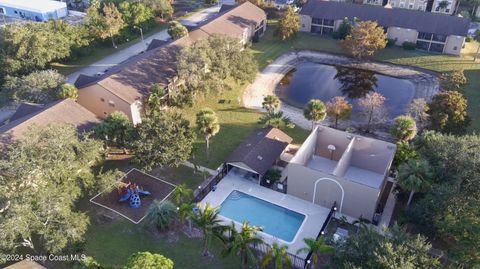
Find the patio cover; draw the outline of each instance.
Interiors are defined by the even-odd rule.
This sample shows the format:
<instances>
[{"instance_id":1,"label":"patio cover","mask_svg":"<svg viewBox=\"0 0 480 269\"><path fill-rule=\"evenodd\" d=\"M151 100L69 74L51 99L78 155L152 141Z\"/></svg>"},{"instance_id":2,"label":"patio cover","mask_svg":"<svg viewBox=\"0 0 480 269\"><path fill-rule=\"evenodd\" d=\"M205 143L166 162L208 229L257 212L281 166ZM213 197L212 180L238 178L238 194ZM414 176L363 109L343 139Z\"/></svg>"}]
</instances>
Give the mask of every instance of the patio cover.
<instances>
[{"instance_id":1,"label":"patio cover","mask_svg":"<svg viewBox=\"0 0 480 269\"><path fill-rule=\"evenodd\" d=\"M267 127L269 128L261 128L256 130L239 145L231 154L227 159L225 163L256 173L261 177L267 172L292 141L293 139L277 128Z\"/></svg>"}]
</instances>

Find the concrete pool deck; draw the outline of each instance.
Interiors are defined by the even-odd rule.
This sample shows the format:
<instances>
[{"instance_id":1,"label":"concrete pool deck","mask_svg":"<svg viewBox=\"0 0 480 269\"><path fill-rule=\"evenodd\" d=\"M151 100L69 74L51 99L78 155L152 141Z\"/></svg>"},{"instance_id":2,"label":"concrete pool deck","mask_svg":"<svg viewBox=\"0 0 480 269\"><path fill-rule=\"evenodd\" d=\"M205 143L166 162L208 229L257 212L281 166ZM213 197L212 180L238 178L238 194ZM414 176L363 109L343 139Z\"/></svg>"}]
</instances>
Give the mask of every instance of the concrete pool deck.
<instances>
[{"instance_id":1,"label":"concrete pool deck","mask_svg":"<svg viewBox=\"0 0 480 269\"><path fill-rule=\"evenodd\" d=\"M272 190L261 186L257 183L247 180L231 172L223 178L217 186L216 190L209 193L200 203L202 207L207 203L211 206L219 208L232 191L236 190L266 201L271 203L291 210L297 212L306 216L295 237L292 242L287 242L268 234L262 232L259 234L267 244L271 245L275 242L288 247L288 252L303 258L305 258L308 253L301 253L297 254L297 250L305 246L303 238L316 238L323 224L326 220L329 213L330 209L313 204L299 198L278 192ZM232 220L220 215L220 217L225 224L231 224ZM240 228L241 223L235 223L236 228Z\"/></svg>"},{"instance_id":2,"label":"concrete pool deck","mask_svg":"<svg viewBox=\"0 0 480 269\"><path fill-rule=\"evenodd\" d=\"M336 65L367 70L375 72L384 75L408 80L414 84L415 90L413 99L419 98L423 98L428 102L439 90L439 80L435 75L419 71L413 68L380 62L365 60L359 60L343 56L305 50L300 51L295 51L284 54L278 58L258 74L255 80L245 91L243 97L243 102L245 107L259 110L263 110L262 107L263 98L268 95L275 95L275 91L277 86L283 77L300 63L309 62L331 65ZM298 126L305 129L311 129L311 123L304 118L302 109L287 104L282 101L280 110Z\"/></svg>"}]
</instances>

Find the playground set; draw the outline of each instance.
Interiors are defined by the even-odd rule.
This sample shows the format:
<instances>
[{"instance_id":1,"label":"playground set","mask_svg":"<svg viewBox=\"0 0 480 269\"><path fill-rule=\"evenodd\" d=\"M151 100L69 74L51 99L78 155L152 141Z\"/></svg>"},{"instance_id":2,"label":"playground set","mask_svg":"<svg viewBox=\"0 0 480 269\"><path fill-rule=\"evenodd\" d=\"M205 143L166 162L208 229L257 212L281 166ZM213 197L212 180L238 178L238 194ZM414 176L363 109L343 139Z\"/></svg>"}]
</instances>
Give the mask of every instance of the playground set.
<instances>
[{"instance_id":1,"label":"playground set","mask_svg":"<svg viewBox=\"0 0 480 269\"><path fill-rule=\"evenodd\" d=\"M173 192L176 186L176 185L162 179L146 173L134 168L129 171L121 178L116 182L114 187L111 191L99 193L90 199L92 203L102 207L124 217L132 222L136 224L140 223L145 217L149 207L155 200L162 201L168 198Z\"/></svg>"},{"instance_id":2,"label":"playground set","mask_svg":"<svg viewBox=\"0 0 480 269\"><path fill-rule=\"evenodd\" d=\"M118 191L121 196L119 202L124 202L129 201L129 206L132 208L139 208L141 205L141 201L140 196L149 196L152 194L148 191L146 191L141 188L136 184L131 182L126 183L122 182L119 182L121 186L118 186Z\"/></svg>"}]
</instances>

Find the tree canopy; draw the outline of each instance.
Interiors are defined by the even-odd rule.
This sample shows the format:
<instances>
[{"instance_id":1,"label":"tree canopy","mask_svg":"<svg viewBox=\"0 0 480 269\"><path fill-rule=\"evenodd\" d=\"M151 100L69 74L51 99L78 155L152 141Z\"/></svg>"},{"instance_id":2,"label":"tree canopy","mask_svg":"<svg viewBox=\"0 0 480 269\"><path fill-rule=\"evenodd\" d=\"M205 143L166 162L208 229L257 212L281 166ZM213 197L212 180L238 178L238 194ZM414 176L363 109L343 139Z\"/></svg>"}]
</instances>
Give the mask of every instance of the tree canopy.
<instances>
[{"instance_id":1,"label":"tree canopy","mask_svg":"<svg viewBox=\"0 0 480 269\"><path fill-rule=\"evenodd\" d=\"M378 50L385 48L387 43L385 30L375 22L371 21L362 21L353 27L350 33L341 42L342 47L348 51L352 56L360 58L367 56L371 56L375 54Z\"/></svg>"},{"instance_id":2,"label":"tree canopy","mask_svg":"<svg viewBox=\"0 0 480 269\"><path fill-rule=\"evenodd\" d=\"M123 268L126 269L173 269L174 265L173 261L159 254L153 254L149 252L139 252L130 256Z\"/></svg>"},{"instance_id":3,"label":"tree canopy","mask_svg":"<svg viewBox=\"0 0 480 269\"><path fill-rule=\"evenodd\" d=\"M467 114L467 100L460 92L454 91L444 91L433 96L432 100L429 104L429 108L428 112L430 116L431 126L432 129L444 133L461 134L465 132L469 122Z\"/></svg>"},{"instance_id":4,"label":"tree canopy","mask_svg":"<svg viewBox=\"0 0 480 269\"><path fill-rule=\"evenodd\" d=\"M341 96L337 96L331 99L331 101L327 102L326 107L327 116L328 116L333 119L335 129L336 128L338 127L338 120L341 119L348 119L351 115L352 109L352 105L347 101L345 97Z\"/></svg>"},{"instance_id":5,"label":"tree canopy","mask_svg":"<svg viewBox=\"0 0 480 269\"><path fill-rule=\"evenodd\" d=\"M315 124L319 122L324 120L326 117L327 113L325 104L320 100L316 99L313 99L308 102L303 111L304 117L312 122L312 129L314 128Z\"/></svg>"},{"instance_id":6,"label":"tree canopy","mask_svg":"<svg viewBox=\"0 0 480 269\"><path fill-rule=\"evenodd\" d=\"M80 139L75 128L70 125L50 125L42 128L33 127L25 133L23 138L13 143L6 153L0 160L0 186L2 190L0 194L0 201L6 201L4 207L0 209L1 214L0 223L0 253L13 250L19 247L25 247L33 249L37 253L57 253L70 244L82 241L89 222L88 216L84 213L75 211L74 204L82 194L103 191L107 186L111 186L116 179L114 175L110 173L103 175L95 174L93 168L102 158L101 146L100 142L86 138Z\"/></svg>"},{"instance_id":7,"label":"tree canopy","mask_svg":"<svg viewBox=\"0 0 480 269\"><path fill-rule=\"evenodd\" d=\"M428 268L440 268L440 264L437 259L430 257L429 252L432 246L427 243L425 238L419 235L415 236L410 235L396 225L392 229L384 231L387 236L378 233L375 229L365 228L360 228L359 232L351 235L344 241L338 243L334 257L331 263L332 268L340 269L341 268L372 268L381 269L400 268L405 269Z\"/></svg>"},{"instance_id":8,"label":"tree canopy","mask_svg":"<svg viewBox=\"0 0 480 269\"><path fill-rule=\"evenodd\" d=\"M177 56L177 71L180 79L185 82L186 87L191 95L200 94L211 92L219 92L224 89L229 87L226 80L230 78L239 81L253 81L257 71L257 66L250 51L244 49L238 39L221 35L215 34L182 49Z\"/></svg>"},{"instance_id":9,"label":"tree canopy","mask_svg":"<svg viewBox=\"0 0 480 269\"><path fill-rule=\"evenodd\" d=\"M279 19L279 23L277 31L277 35L283 40L285 40L295 36L298 32L300 29L300 20L298 15L295 11L291 6L288 6L284 14L280 20Z\"/></svg>"},{"instance_id":10,"label":"tree canopy","mask_svg":"<svg viewBox=\"0 0 480 269\"><path fill-rule=\"evenodd\" d=\"M61 60L70 56L73 49L87 46L91 41L86 30L83 26L73 26L68 23L61 20L50 20L47 22L28 22L20 24L9 24L4 27L0 28L0 44L4 73L11 75L24 75L36 70L45 69L51 62Z\"/></svg>"},{"instance_id":11,"label":"tree canopy","mask_svg":"<svg viewBox=\"0 0 480 269\"><path fill-rule=\"evenodd\" d=\"M96 137L104 141L108 145L106 146L127 147L132 140L134 133L134 127L127 115L119 111L115 111L107 116L105 120L97 125L94 129L94 133Z\"/></svg>"},{"instance_id":12,"label":"tree canopy","mask_svg":"<svg viewBox=\"0 0 480 269\"><path fill-rule=\"evenodd\" d=\"M417 129L415 120L412 117L408 116L399 116L394 119L394 122L390 129L390 133L399 141L409 141L415 138L415 137L417 133Z\"/></svg>"},{"instance_id":13,"label":"tree canopy","mask_svg":"<svg viewBox=\"0 0 480 269\"><path fill-rule=\"evenodd\" d=\"M55 70L43 70L41 71L35 71L27 75L19 77L7 76L4 83L3 88L8 91L9 95L15 100L22 101L20 102L47 103L56 100L62 97L60 94L62 90L61 86L64 82L66 78Z\"/></svg>"},{"instance_id":14,"label":"tree canopy","mask_svg":"<svg viewBox=\"0 0 480 269\"><path fill-rule=\"evenodd\" d=\"M140 26L154 19L154 14L151 8L139 2L132 2L124 1L119 4L119 10L125 23L131 27L136 26Z\"/></svg>"},{"instance_id":15,"label":"tree canopy","mask_svg":"<svg viewBox=\"0 0 480 269\"><path fill-rule=\"evenodd\" d=\"M194 138L194 132L190 127L190 123L178 113L174 112L162 112L152 114L136 127L136 139L132 145L135 155L135 161L146 169L149 170L157 166L177 166L189 158L192 150Z\"/></svg>"},{"instance_id":16,"label":"tree canopy","mask_svg":"<svg viewBox=\"0 0 480 269\"><path fill-rule=\"evenodd\" d=\"M177 39L184 36L188 35L188 29L178 21L171 21L170 23L169 21L168 33L171 37L173 39Z\"/></svg>"},{"instance_id":17,"label":"tree canopy","mask_svg":"<svg viewBox=\"0 0 480 269\"><path fill-rule=\"evenodd\" d=\"M124 26L124 21L120 12L117 8L114 3L105 3L101 12L93 6L87 9L86 23L90 32L91 36L99 38L103 40L110 38L112 43L113 47L116 47L114 40L114 36L118 35L120 31Z\"/></svg>"}]
</instances>

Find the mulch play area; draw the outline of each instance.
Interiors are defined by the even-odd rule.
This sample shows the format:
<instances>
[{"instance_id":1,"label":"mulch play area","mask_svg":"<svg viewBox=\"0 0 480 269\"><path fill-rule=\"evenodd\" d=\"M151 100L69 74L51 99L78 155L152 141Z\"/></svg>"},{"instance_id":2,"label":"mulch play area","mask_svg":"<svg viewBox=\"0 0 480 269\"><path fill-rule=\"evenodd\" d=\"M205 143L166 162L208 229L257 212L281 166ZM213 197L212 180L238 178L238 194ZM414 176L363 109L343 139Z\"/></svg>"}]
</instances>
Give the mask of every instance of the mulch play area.
<instances>
[{"instance_id":1,"label":"mulch play area","mask_svg":"<svg viewBox=\"0 0 480 269\"><path fill-rule=\"evenodd\" d=\"M89 201L118 214L137 224L143 220L150 205L156 200L162 201L168 198L177 186L166 181L143 172L134 168L124 175L119 181L121 188L116 187L110 193L99 193ZM138 205L138 200L136 204L132 197L128 195L130 191L139 195L141 203L138 208L133 208ZM120 201L124 196L125 198L123 202ZM125 197L130 197L129 200ZM142 195L143 193L147 195Z\"/></svg>"}]
</instances>

